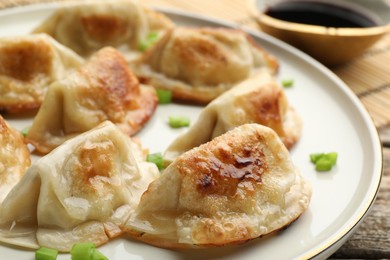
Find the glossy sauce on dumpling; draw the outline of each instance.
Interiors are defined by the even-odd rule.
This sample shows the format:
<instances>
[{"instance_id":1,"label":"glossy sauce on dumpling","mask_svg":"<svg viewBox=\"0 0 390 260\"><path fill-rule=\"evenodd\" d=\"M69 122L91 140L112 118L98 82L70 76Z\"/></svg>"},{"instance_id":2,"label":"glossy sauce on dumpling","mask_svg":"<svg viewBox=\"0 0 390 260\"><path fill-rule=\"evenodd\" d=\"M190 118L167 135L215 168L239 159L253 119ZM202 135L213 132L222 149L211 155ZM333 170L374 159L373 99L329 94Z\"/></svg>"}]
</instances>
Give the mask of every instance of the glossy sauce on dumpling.
<instances>
[{"instance_id":1,"label":"glossy sauce on dumpling","mask_svg":"<svg viewBox=\"0 0 390 260\"><path fill-rule=\"evenodd\" d=\"M136 211L132 214L125 226L127 232L135 238L144 242L161 247L174 248L208 247L242 243L255 238L263 236L286 227L300 216L308 207L311 196L311 186L302 176L292 161L288 151L274 131L267 127L256 124L247 124L237 127L228 132L186 152L175 159L164 171L161 176L150 184L148 189L143 195Z\"/></svg>"}]
</instances>

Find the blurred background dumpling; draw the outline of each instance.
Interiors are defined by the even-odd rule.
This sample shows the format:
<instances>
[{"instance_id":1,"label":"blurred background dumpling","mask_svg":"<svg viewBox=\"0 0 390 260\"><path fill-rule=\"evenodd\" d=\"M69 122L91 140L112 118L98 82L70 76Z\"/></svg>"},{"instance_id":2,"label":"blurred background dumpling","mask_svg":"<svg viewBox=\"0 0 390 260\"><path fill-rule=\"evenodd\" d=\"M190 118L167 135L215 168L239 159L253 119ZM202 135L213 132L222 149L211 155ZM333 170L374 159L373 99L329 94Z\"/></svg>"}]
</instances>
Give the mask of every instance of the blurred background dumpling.
<instances>
[{"instance_id":1,"label":"blurred background dumpling","mask_svg":"<svg viewBox=\"0 0 390 260\"><path fill-rule=\"evenodd\" d=\"M72 69L79 67L85 61L81 57L71 50L60 44L52 38L44 34L17 36L0 38L0 112L13 113L24 113L38 109L43 101L47 88L52 82L62 78Z\"/></svg>"},{"instance_id":2,"label":"blurred background dumpling","mask_svg":"<svg viewBox=\"0 0 390 260\"><path fill-rule=\"evenodd\" d=\"M146 41L151 33L157 38L161 37L167 29L173 26L172 21L163 14L145 7L141 5L138 1L130 0L111 0L109 1L83 1L75 5L70 5L59 9L39 26L33 30L33 33L47 33L64 45L70 48L83 57L88 57L101 48L109 46L116 48L130 61L141 54L143 49L139 45Z\"/></svg>"},{"instance_id":3,"label":"blurred background dumpling","mask_svg":"<svg viewBox=\"0 0 390 260\"><path fill-rule=\"evenodd\" d=\"M171 90L176 100L200 103L207 103L238 83L261 71L266 70L273 74L277 72L279 65L277 60L257 43L247 34L241 30L224 28L198 28L176 27L171 30L141 57L132 64L137 75L145 82L157 88Z\"/></svg>"}]
</instances>

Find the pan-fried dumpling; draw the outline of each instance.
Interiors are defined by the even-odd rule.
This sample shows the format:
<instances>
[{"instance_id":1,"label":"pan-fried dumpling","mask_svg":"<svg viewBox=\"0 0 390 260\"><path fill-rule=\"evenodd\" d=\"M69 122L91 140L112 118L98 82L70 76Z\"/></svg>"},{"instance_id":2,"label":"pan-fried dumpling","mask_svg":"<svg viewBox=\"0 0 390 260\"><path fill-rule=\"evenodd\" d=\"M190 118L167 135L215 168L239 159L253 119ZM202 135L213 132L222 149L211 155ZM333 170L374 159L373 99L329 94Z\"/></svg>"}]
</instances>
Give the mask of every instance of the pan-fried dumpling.
<instances>
[{"instance_id":1,"label":"pan-fried dumpling","mask_svg":"<svg viewBox=\"0 0 390 260\"><path fill-rule=\"evenodd\" d=\"M276 73L278 66L277 60L256 43L251 37L242 31L224 28L190 28L176 27L168 32L159 42L151 48L138 60L133 64L136 74L149 84L157 88L172 90L174 99L202 103L207 103L236 84L263 70L267 70Z\"/></svg>"},{"instance_id":2,"label":"pan-fried dumpling","mask_svg":"<svg viewBox=\"0 0 390 260\"><path fill-rule=\"evenodd\" d=\"M21 133L8 124L1 115L0 118L0 205L4 199L9 192L18 182L22 177L25 172L30 165L30 154L27 146L24 141L24 138Z\"/></svg>"},{"instance_id":3,"label":"pan-fried dumpling","mask_svg":"<svg viewBox=\"0 0 390 260\"><path fill-rule=\"evenodd\" d=\"M141 54L139 44L146 39L151 32L161 37L167 29L174 25L169 18L162 14L144 7L136 1L128 0L115 0L113 1L83 1L83 3L62 8L58 10L33 32L38 33L44 32L55 38L56 40L72 49L83 57L87 57L103 47L110 46L117 48L130 60Z\"/></svg>"},{"instance_id":4,"label":"pan-fried dumpling","mask_svg":"<svg viewBox=\"0 0 390 260\"><path fill-rule=\"evenodd\" d=\"M146 154L142 149L140 145L124 134L115 125L107 121L95 128L68 141L47 155L35 162L6 198L0 208L0 241L11 244L29 248L36 248L44 246L63 251L69 251L74 243L90 241L100 245L122 233L121 227L138 204L141 196L151 182L159 176L159 172L155 164L145 161Z\"/></svg>"},{"instance_id":5,"label":"pan-fried dumpling","mask_svg":"<svg viewBox=\"0 0 390 260\"><path fill-rule=\"evenodd\" d=\"M34 145L39 153L47 153L68 139L76 135L89 130L106 120L110 120L128 135L132 135L140 129L149 119L156 109L157 103L157 96L154 88L138 84L138 79L134 76L120 52L110 47L106 47L95 54L82 66L71 73L65 78L50 85L43 103L36 116L26 138L28 142Z\"/></svg>"},{"instance_id":6,"label":"pan-fried dumpling","mask_svg":"<svg viewBox=\"0 0 390 260\"><path fill-rule=\"evenodd\" d=\"M214 100L203 109L198 119L187 131L172 142L165 152L164 157L168 164L178 156L186 151L205 143L237 126L248 123L258 123L272 128L279 136L287 148L291 148L297 141L301 134L301 119L294 109L288 103L287 98L283 90L269 73L261 73L237 85Z\"/></svg>"},{"instance_id":7,"label":"pan-fried dumpling","mask_svg":"<svg viewBox=\"0 0 390 260\"><path fill-rule=\"evenodd\" d=\"M161 177L152 182L142 196L139 204L135 213L131 215L126 225L127 232L141 241L162 247L171 247L175 248L216 246L241 243L270 233L281 229L287 226L295 220L307 209L311 196L311 187L302 177L290 158L289 152L272 129L256 124L248 124L236 128L210 142L193 149L180 156L162 173Z\"/></svg>"},{"instance_id":8,"label":"pan-fried dumpling","mask_svg":"<svg viewBox=\"0 0 390 260\"><path fill-rule=\"evenodd\" d=\"M0 39L0 111L14 113L25 112L39 108L43 100L48 85L54 81L60 79L66 75L70 69L78 67L83 63L83 59L71 50L63 46L47 35L41 34L33 35L6 37Z\"/></svg>"}]
</instances>

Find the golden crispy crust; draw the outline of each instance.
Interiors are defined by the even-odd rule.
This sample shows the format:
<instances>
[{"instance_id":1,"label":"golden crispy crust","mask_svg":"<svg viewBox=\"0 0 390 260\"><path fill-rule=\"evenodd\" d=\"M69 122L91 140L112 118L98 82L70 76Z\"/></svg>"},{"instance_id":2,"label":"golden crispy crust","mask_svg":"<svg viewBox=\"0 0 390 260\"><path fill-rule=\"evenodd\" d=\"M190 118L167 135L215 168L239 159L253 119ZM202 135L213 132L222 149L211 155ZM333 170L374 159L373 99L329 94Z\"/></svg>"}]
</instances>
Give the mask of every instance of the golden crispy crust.
<instances>
[{"instance_id":1,"label":"golden crispy crust","mask_svg":"<svg viewBox=\"0 0 390 260\"><path fill-rule=\"evenodd\" d=\"M167 16L144 7L136 1L127 0L116 0L114 1L83 1L83 3L62 8L58 10L33 31L35 33L47 33L64 45L69 47L83 57L89 57L95 52L104 47L110 46L119 49L129 60L133 56L139 56L141 53L139 49L139 45L150 32L163 34L165 30L173 26L172 22Z\"/></svg>"},{"instance_id":2,"label":"golden crispy crust","mask_svg":"<svg viewBox=\"0 0 390 260\"><path fill-rule=\"evenodd\" d=\"M24 143L24 138L21 133L6 123L6 122L2 116L0 116L0 204L9 192L18 182L20 180L31 163L30 157L30 153L25 142Z\"/></svg>"},{"instance_id":3,"label":"golden crispy crust","mask_svg":"<svg viewBox=\"0 0 390 260\"><path fill-rule=\"evenodd\" d=\"M136 213L132 215L124 228L132 236L137 239L156 246L172 248L207 247L242 243L271 233L286 227L296 219L307 209L311 195L310 185L303 179L291 160L288 151L272 129L256 124L246 124L233 129L225 134L215 138L211 141L187 152L179 157L162 173L161 177L152 183L142 197Z\"/></svg>"},{"instance_id":4,"label":"golden crispy crust","mask_svg":"<svg viewBox=\"0 0 390 260\"><path fill-rule=\"evenodd\" d=\"M197 121L193 123L187 131L175 139L168 147L164 153L164 159L167 165L181 154L191 149L209 141L240 125L251 123L257 123L272 128L278 135L289 150L300 138L302 125L301 119L293 108L289 103L283 89L269 73L262 73L252 77L235 86L218 97L208 104L202 111L199 116Z\"/></svg>"},{"instance_id":5,"label":"golden crispy crust","mask_svg":"<svg viewBox=\"0 0 390 260\"><path fill-rule=\"evenodd\" d=\"M276 81L271 79L270 81L265 83L264 86L239 97L236 101L246 112L248 116L248 121L245 123L257 123L271 128L276 132L283 142L285 146L289 149L300 139L302 124L301 119L294 108L290 105L282 88L278 85Z\"/></svg>"},{"instance_id":6,"label":"golden crispy crust","mask_svg":"<svg viewBox=\"0 0 390 260\"><path fill-rule=\"evenodd\" d=\"M105 120L109 120L115 124L126 134L133 135L147 122L154 112L158 102L156 93L153 88L145 86L139 84L138 80L130 70L122 54L109 46L98 52L85 64L66 78L54 83L50 86L43 105L39 111L27 136L27 141L35 146L38 152L45 154L66 140L76 135L91 129Z\"/></svg>"},{"instance_id":7,"label":"golden crispy crust","mask_svg":"<svg viewBox=\"0 0 390 260\"><path fill-rule=\"evenodd\" d=\"M92 86L85 86L84 92L78 95L79 103L88 108L88 104L84 103L87 97L92 97L98 103L94 105L94 109L99 108L103 109L109 120L118 125L127 135L134 135L150 118L156 109L158 102L156 92L150 87L139 84L139 82L137 78L128 67L127 63L121 54L113 48L108 47L101 50L94 55L86 65L80 68L80 75L90 80L96 92L90 91Z\"/></svg>"},{"instance_id":8,"label":"golden crispy crust","mask_svg":"<svg viewBox=\"0 0 390 260\"><path fill-rule=\"evenodd\" d=\"M233 86L261 70L268 70L276 74L279 65L277 60L260 46L248 35L241 31L223 28L179 28L171 29L158 43L148 50L142 58L135 63L135 70L141 81L159 88L171 90L175 99L204 104L209 102Z\"/></svg>"},{"instance_id":9,"label":"golden crispy crust","mask_svg":"<svg viewBox=\"0 0 390 260\"><path fill-rule=\"evenodd\" d=\"M49 247L64 252L69 252L73 244L86 241L93 242L98 246L124 233L120 228L134 210L139 201L142 194L147 188L150 182L159 176L159 172L155 164L145 161L144 151L141 146L123 133L112 122L106 121L95 128L70 140L36 162L27 170L24 176L0 205L0 241L9 244L30 248Z\"/></svg>"},{"instance_id":10,"label":"golden crispy crust","mask_svg":"<svg viewBox=\"0 0 390 260\"><path fill-rule=\"evenodd\" d=\"M50 83L62 77L66 70L79 66L82 62L81 58L71 51L60 45L46 35L31 35L22 37L13 37L0 39L0 111L4 111L10 113L18 113L27 112L39 108L43 100L47 88Z\"/></svg>"}]
</instances>

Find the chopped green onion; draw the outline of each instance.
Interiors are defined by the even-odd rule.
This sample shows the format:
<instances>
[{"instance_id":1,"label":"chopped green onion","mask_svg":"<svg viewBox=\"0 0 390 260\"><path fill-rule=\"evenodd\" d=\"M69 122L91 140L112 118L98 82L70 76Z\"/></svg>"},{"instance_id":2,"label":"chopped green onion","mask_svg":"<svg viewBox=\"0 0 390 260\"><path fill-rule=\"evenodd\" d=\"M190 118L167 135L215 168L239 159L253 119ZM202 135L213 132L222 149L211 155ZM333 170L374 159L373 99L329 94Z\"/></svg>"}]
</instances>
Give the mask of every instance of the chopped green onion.
<instances>
[{"instance_id":1,"label":"chopped green onion","mask_svg":"<svg viewBox=\"0 0 390 260\"><path fill-rule=\"evenodd\" d=\"M93 252L96 248L96 245L93 243L89 242L85 242L83 243L78 243L74 244L71 250L71 259L74 260L91 260L92 258Z\"/></svg>"},{"instance_id":2,"label":"chopped green onion","mask_svg":"<svg viewBox=\"0 0 390 260\"><path fill-rule=\"evenodd\" d=\"M156 164L156 165L160 171L161 170L164 168L164 161L163 157L161 153L152 153L154 154L149 154L148 153L146 161Z\"/></svg>"},{"instance_id":3,"label":"chopped green onion","mask_svg":"<svg viewBox=\"0 0 390 260\"><path fill-rule=\"evenodd\" d=\"M74 244L71 250L71 259L74 260L107 260L109 259L96 249L96 245L94 243L90 242L82 242L84 243L80 243Z\"/></svg>"},{"instance_id":4,"label":"chopped green onion","mask_svg":"<svg viewBox=\"0 0 390 260\"><path fill-rule=\"evenodd\" d=\"M171 103L172 97L172 92L170 90L158 89L156 90L159 102L159 104L166 104Z\"/></svg>"},{"instance_id":5,"label":"chopped green onion","mask_svg":"<svg viewBox=\"0 0 390 260\"><path fill-rule=\"evenodd\" d=\"M26 127L21 130L21 134L25 137L26 137L31 127L32 126L28 126Z\"/></svg>"},{"instance_id":6,"label":"chopped green onion","mask_svg":"<svg viewBox=\"0 0 390 260\"><path fill-rule=\"evenodd\" d=\"M159 37L157 32L152 32L148 34L145 40L141 41L139 44L139 50L143 52L144 51L150 47L155 43L156 43Z\"/></svg>"},{"instance_id":7,"label":"chopped green onion","mask_svg":"<svg viewBox=\"0 0 390 260\"><path fill-rule=\"evenodd\" d=\"M40 247L35 253L35 259L38 260L54 260L57 258L58 252L57 250L49 248L44 247Z\"/></svg>"},{"instance_id":8,"label":"chopped green onion","mask_svg":"<svg viewBox=\"0 0 390 260\"><path fill-rule=\"evenodd\" d=\"M332 166L332 162L324 157L323 157L318 160L317 161L315 164L315 169L318 171L327 171L331 170Z\"/></svg>"},{"instance_id":9,"label":"chopped green onion","mask_svg":"<svg viewBox=\"0 0 390 260\"><path fill-rule=\"evenodd\" d=\"M310 159L312 163L316 163L318 160L319 159L325 154L323 153L312 153L314 154L310 154Z\"/></svg>"},{"instance_id":10,"label":"chopped green onion","mask_svg":"<svg viewBox=\"0 0 390 260\"><path fill-rule=\"evenodd\" d=\"M333 167L335 165L337 161L338 155L336 152L333 152L325 154L325 158L331 162L331 163Z\"/></svg>"},{"instance_id":11,"label":"chopped green onion","mask_svg":"<svg viewBox=\"0 0 390 260\"><path fill-rule=\"evenodd\" d=\"M188 117L178 116L170 116L169 119L169 124L172 128L176 128L185 127L190 125L190 119Z\"/></svg>"},{"instance_id":12,"label":"chopped green onion","mask_svg":"<svg viewBox=\"0 0 390 260\"><path fill-rule=\"evenodd\" d=\"M108 258L102 254L102 253L95 249L93 252L92 257L91 259L94 260L108 260Z\"/></svg>"},{"instance_id":13,"label":"chopped green onion","mask_svg":"<svg viewBox=\"0 0 390 260\"><path fill-rule=\"evenodd\" d=\"M294 83L294 80L292 79L284 79L286 80L282 80L282 83L283 87L288 88L288 87L292 87Z\"/></svg>"},{"instance_id":14,"label":"chopped green onion","mask_svg":"<svg viewBox=\"0 0 390 260\"><path fill-rule=\"evenodd\" d=\"M318 171L327 171L331 170L334 165L336 164L338 155L336 152L332 152L328 153L316 153L310 154L310 158L311 162L315 164L315 169Z\"/></svg>"},{"instance_id":15,"label":"chopped green onion","mask_svg":"<svg viewBox=\"0 0 390 260\"><path fill-rule=\"evenodd\" d=\"M150 32L147 36L147 40L157 40L158 38L158 33L156 32Z\"/></svg>"}]
</instances>

